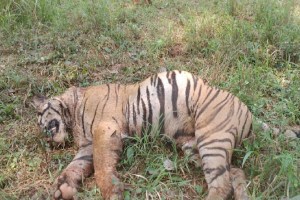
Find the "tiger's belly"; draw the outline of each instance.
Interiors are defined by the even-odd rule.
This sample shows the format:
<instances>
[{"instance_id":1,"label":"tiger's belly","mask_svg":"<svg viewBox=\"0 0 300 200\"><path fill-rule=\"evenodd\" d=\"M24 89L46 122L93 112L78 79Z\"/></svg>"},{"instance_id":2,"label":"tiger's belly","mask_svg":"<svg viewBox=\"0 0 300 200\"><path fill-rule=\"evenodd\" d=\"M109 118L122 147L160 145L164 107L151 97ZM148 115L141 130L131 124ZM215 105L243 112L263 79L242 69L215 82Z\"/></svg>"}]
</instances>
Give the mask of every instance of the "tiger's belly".
<instances>
[{"instance_id":1,"label":"tiger's belly","mask_svg":"<svg viewBox=\"0 0 300 200\"><path fill-rule=\"evenodd\" d=\"M157 117L152 118L151 124L147 121L136 119L141 123L130 123L128 127L128 135L135 135L142 136L146 134L149 135L163 134L173 141L174 141L179 145L183 145L187 143L195 140L195 122L193 118L187 115L182 114L185 112L180 114L175 118L171 112L164 114L164 119ZM152 113L153 116L159 116L159 114ZM141 119L142 117L144 115L141 115Z\"/></svg>"},{"instance_id":2,"label":"tiger's belly","mask_svg":"<svg viewBox=\"0 0 300 200\"><path fill-rule=\"evenodd\" d=\"M128 124L128 128L127 128L129 135L136 133L139 135L148 134L152 134L156 132L160 132L160 134L164 134L178 143L184 143L194 138L195 136L195 121L194 116L190 108L192 104L192 94L187 93L184 85L188 85L189 80L188 79L189 74L175 72L170 73L162 73L157 76L150 77L141 83L135 86L134 90L129 97L124 110L125 112L126 121Z\"/></svg>"}]
</instances>

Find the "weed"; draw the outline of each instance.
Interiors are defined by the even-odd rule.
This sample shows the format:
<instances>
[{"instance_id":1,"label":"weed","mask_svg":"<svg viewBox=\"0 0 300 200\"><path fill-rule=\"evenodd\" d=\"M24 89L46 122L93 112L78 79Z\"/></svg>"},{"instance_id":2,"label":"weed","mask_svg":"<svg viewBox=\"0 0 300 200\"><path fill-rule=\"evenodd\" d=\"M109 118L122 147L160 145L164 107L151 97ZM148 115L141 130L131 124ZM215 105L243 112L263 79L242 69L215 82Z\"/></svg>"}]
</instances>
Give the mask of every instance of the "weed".
<instances>
[{"instance_id":1,"label":"weed","mask_svg":"<svg viewBox=\"0 0 300 200\"><path fill-rule=\"evenodd\" d=\"M50 152L45 145L36 125L35 113L30 105L30 98L38 93L50 96L60 94L72 85L81 86L108 83L131 83L139 81L154 73L160 68L187 70L199 75L214 85L230 91L247 104L257 119L265 121L275 127L283 129L287 126L300 125L300 70L300 39L299 2L294 0L280 1L273 0L187 1L176 0L164 1L156 0L150 5L135 5L131 1L107 0L93 1L41 0L37 1L25 0L2 0L0 6L0 106L0 196L4 199L45 199L49 196L51 186L56 177L71 160L75 152L75 148L56 149ZM165 140L157 136L152 138L133 138L126 142L119 168L123 182L129 184L125 194L126 199L152 198L157 199L190 199L204 197L207 190L201 170L188 163L187 159L172 145L168 148ZM243 167L249 180L249 189L252 199L275 199L290 198L300 193L299 186L299 140L291 140L263 132L255 124L254 131L256 138L252 143L246 141L243 148L237 149L233 162L238 167ZM102 199L93 178L89 178L83 185L83 191L78 195L79 199ZM174 170L169 171L164 168L163 162L168 159L174 164Z\"/></svg>"}]
</instances>

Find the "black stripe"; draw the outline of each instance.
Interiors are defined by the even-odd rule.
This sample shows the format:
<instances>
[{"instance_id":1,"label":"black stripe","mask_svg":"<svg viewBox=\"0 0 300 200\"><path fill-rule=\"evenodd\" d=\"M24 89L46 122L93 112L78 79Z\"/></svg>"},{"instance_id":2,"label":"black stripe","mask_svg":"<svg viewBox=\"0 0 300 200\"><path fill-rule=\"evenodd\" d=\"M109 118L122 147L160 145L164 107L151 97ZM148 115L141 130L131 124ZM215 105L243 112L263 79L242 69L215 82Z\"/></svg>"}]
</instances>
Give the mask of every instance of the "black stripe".
<instances>
[{"instance_id":1,"label":"black stripe","mask_svg":"<svg viewBox=\"0 0 300 200\"><path fill-rule=\"evenodd\" d=\"M82 156L73 160L72 162L75 161L82 160L90 162L93 162L93 156L91 155L84 155L86 156Z\"/></svg>"},{"instance_id":2,"label":"black stripe","mask_svg":"<svg viewBox=\"0 0 300 200\"><path fill-rule=\"evenodd\" d=\"M180 129L176 131L173 137L174 139L178 139L180 137L195 137L195 132L189 133L185 133L183 129Z\"/></svg>"},{"instance_id":3,"label":"black stripe","mask_svg":"<svg viewBox=\"0 0 300 200\"><path fill-rule=\"evenodd\" d=\"M62 116L62 115L61 111L60 113L58 109L57 111L56 109L52 107L52 104L50 108L51 109L56 113L61 116ZM60 101L59 102L60 110L63 111L63 107ZM58 100L57 99L57 101L58 101Z\"/></svg>"},{"instance_id":4,"label":"black stripe","mask_svg":"<svg viewBox=\"0 0 300 200\"><path fill-rule=\"evenodd\" d=\"M209 184L210 184L216 179L220 176L224 174L227 170L224 166L219 166L221 167L217 167L219 168L218 171L214 177L210 180Z\"/></svg>"},{"instance_id":5,"label":"black stripe","mask_svg":"<svg viewBox=\"0 0 300 200\"><path fill-rule=\"evenodd\" d=\"M112 118L116 123L119 127L120 125L118 121L115 117L112 117Z\"/></svg>"},{"instance_id":6,"label":"black stripe","mask_svg":"<svg viewBox=\"0 0 300 200\"><path fill-rule=\"evenodd\" d=\"M216 92L215 93L211 99L210 99L208 103L207 103L201 108L196 117L196 121L197 120L199 116L204 112L202 111L205 111L210 104L218 97L220 90L216 90L218 91Z\"/></svg>"},{"instance_id":7,"label":"black stripe","mask_svg":"<svg viewBox=\"0 0 300 200\"><path fill-rule=\"evenodd\" d=\"M205 168L203 171L207 174L209 174L214 171L217 170L221 169L219 168Z\"/></svg>"},{"instance_id":8,"label":"black stripe","mask_svg":"<svg viewBox=\"0 0 300 200\"><path fill-rule=\"evenodd\" d=\"M47 108L45 108L41 114L39 111L38 115L43 116L48 109L50 109L54 111L56 113L61 116L62 115L59 111L52 107L51 103L49 101L48 104ZM61 103L60 106L62 106Z\"/></svg>"},{"instance_id":9,"label":"black stripe","mask_svg":"<svg viewBox=\"0 0 300 200\"><path fill-rule=\"evenodd\" d=\"M225 153L225 157L228 164L229 162L229 154L228 150L222 147L205 147L205 149L212 150L219 150L224 152ZM200 149L199 150L200 152Z\"/></svg>"},{"instance_id":10,"label":"black stripe","mask_svg":"<svg viewBox=\"0 0 300 200\"><path fill-rule=\"evenodd\" d=\"M151 126L152 123L152 119L153 115L152 107L150 99L150 95L148 87L147 87L146 91L147 95L148 107L149 111L148 122Z\"/></svg>"},{"instance_id":11,"label":"black stripe","mask_svg":"<svg viewBox=\"0 0 300 200\"><path fill-rule=\"evenodd\" d=\"M186 94L186 100L185 98L186 102L186 105L189 117L191 113L189 106L189 102L190 88L190 82L188 79L187 82L188 80L187 84L185 94L186 92L185 96Z\"/></svg>"},{"instance_id":12,"label":"black stripe","mask_svg":"<svg viewBox=\"0 0 300 200\"><path fill-rule=\"evenodd\" d=\"M50 102L48 102L47 106L42 112L38 112L38 114L39 116L43 116L44 114L51 106Z\"/></svg>"},{"instance_id":13,"label":"black stripe","mask_svg":"<svg viewBox=\"0 0 300 200\"><path fill-rule=\"evenodd\" d=\"M65 107L67 108L62 107L63 118L65 122L66 119L70 119L68 120L71 121L71 114L69 108Z\"/></svg>"},{"instance_id":14,"label":"black stripe","mask_svg":"<svg viewBox=\"0 0 300 200\"><path fill-rule=\"evenodd\" d=\"M195 148L194 147L192 151L193 155L198 154L199 154L199 150Z\"/></svg>"},{"instance_id":15,"label":"black stripe","mask_svg":"<svg viewBox=\"0 0 300 200\"><path fill-rule=\"evenodd\" d=\"M133 120L135 128L137 125L137 120L136 113L135 106L133 103Z\"/></svg>"},{"instance_id":16,"label":"black stripe","mask_svg":"<svg viewBox=\"0 0 300 200\"><path fill-rule=\"evenodd\" d=\"M197 145L201 142L208 138L210 136L208 135L202 135L198 137L197 140Z\"/></svg>"},{"instance_id":17,"label":"black stripe","mask_svg":"<svg viewBox=\"0 0 300 200\"><path fill-rule=\"evenodd\" d=\"M61 115L61 113L57 110L51 106L50 109L54 111L55 112L57 113L55 114Z\"/></svg>"},{"instance_id":18,"label":"black stripe","mask_svg":"<svg viewBox=\"0 0 300 200\"><path fill-rule=\"evenodd\" d=\"M211 122L212 121L218 116L218 114L223 108L226 104L223 104L225 105L221 105L223 106L217 109L213 111L215 112L209 116L211 117L204 119L206 120L200 121L200 122L196 124L196 128L199 129L201 129L209 125ZM225 120L218 125L219 126L224 123L224 121L229 121L231 118L233 114L233 105L231 105L231 107L230 111L225 119ZM199 126L198 127L199 123L203 122L204 121L206 122Z\"/></svg>"},{"instance_id":19,"label":"black stripe","mask_svg":"<svg viewBox=\"0 0 300 200\"><path fill-rule=\"evenodd\" d=\"M40 126L42 123L42 118L45 113L51 106L50 102L48 102L47 107L41 112L43 113L39 112L38 111L38 116L40 116L40 121L38 122Z\"/></svg>"},{"instance_id":20,"label":"black stripe","mask_svg":"<svg viewBox=\"0 0 300 200\"><path fill-rule=\"evenodd\" d=\"M203 133L204 135L208 134L212 134L220 131L223 130L231 119L232 118L228 117L225 119L220 123L213 129L211 129Z\"/></svg>"},{"instance_id":21,"label":"black stripe","mask_svg":"<svg viewBox=\"0 0 300 200\"><path fill-rule=\"evenodd\" d=\"M169 78L170 74L169 70L166 74L166 76L168 80L169 84L171 84L171 79Z\"/></svg>"},{"instance_id":22,"label":"black stripe","mask_svg":"<svg viewBox=\"0 0 300 200\"><path fill-rule=\"evenodd\" d=\"M148 127L147 123L146 119L147 121L147 113L146 106L143 99L140 100L142 100L142 104L143 114L142 112L143 116L142 129L142 134L146 134L149 132L145 133L145 131L146 131Z\"/></svg>"},{"instance_id":23,"label":"black stripe","mask_svg":"<svg viewBox=\"0 0 300 200\"><path fill-rule=\"evenodd\" d=\"M176 73L174 72L173 71L171 76L172 82L172 103L173 111L173 115L176 119L178 117L177 108L178 91L178 87L176 79Z\"/></svg>"},{"instance_id":24,"label":"black stripe","mask_svg":"<svg viewBox=\"0 0 300 200\"><path fill-rule=\"evenodd\" d=\"M230 93L228 93L226 97L212 108L214 109L223 103L226 104L227 102L228 96L229 98Z\"/></svg>"},{"instance_id":25,"label":"black stripe","mask_svg":"<svg viewBox=\"0 0 300 200\"><path fill-rule=\"evenodd\" d=\"M201 93L202 89L202 85L200 85L200 87L198 91L198 98L197 96L196 104L197 104L200 98Z\"/></svg>"},{"instance_id":26,"label":"black stripe","mask_svg":"<svg viewBox=\"0 0 300 200\"><path fill-rule=\"evenodd\" d=\"M114 117L111 118L118 124L118 122L116 118Z\"/></svg>"},{"instance_id":27,"label":"black stripe","mask_svg":"<svg viewBox=\"0 0 300 200\"><path fill-rule=\"evenodd\" d=\"M251 133L253 128L252 123L251 123L248 133L246 137L248 138L249 137ZM294 131L296 135L298 134Z\"/></svg>"},{"instance_id":28,"label":"black stripe","mask_svg":"<svg viewBox=\"0 0 300 200\"><path fill-rule=\"evenodd\" d=\"M82 116L82 125L84 136L85 137L86 137L85 128L84 120L85 116L85 108L88 98L86 98L84 104Z\"/></svg>"},{"instance_id":29,"label":"black stripe","mask_svg":"<svg viewBox=\"0 0 300 200\"><path fill-rule=\"evenodd\" d=\"M94 112L93 120L92 121L90 126L90 130L91 134L92 132L93 128L92 130L94 122L97 112L98 108L98 107L101 101L99 99L99 101Z\"/></svg>"},{"instance_id":30,"label":"black stripe","mask_svg":"<svg viewBox=\"0 0 300 200\"><path fill-rule=\"evenodd\" d=\"M73 91L75 105L74 106L74 116L72 116L76 119L76 112L78 100L77 90L75 87ZM73 126L76 126L77 121L78 120L73 120L72 124L73 122Z\"/></svg>"},{"instance_id":31,"label":"black stripe","mask_svg":"<svg viewBox=\"0 0 300 200\"><path fill-rule=\"evenodd\" d=\"M226 139L214 139L208 142L202 144L197 148L201 149L203 147L213 143L219 142L223 143L224 142L229 142L232 148L232 141L228 138L224 138Z\"/></svg>"},{"instance_id":32,"label":"black stripe","mask_svg":"<svg viewBox=\"0 0 300 200\"><path fill-rule=\"evenodd\" d=\"M247 125L249 114L248 116L249 110L247 110L246 114L246 118L242 128L242 130L239 143L240 144L243 138L244 132L246 130L244 130L246 123Z\"/></svg>"},{"instance_id":33,"label":"black stripe","mask_svg":"<svg viewBox=\"0 0 300 200\"><path fill-rule=\"evenodd\" d=\"M105 98L106 96L106 100L102 108L101 115L102 117L103 115L103 113L107 103L110 96L110 85L108 84L106 84L108 88L107 90L107 94L103 97Z\"/></svg>"},{"instance_id":34,"label":"black stripe","mask_svg":"<svg viewBox=\"0 0 300 200\"><path fill-rule=\"evenodd\" d=\"M204 104L206 100L207 100L211 93L212 93L213 89L212 87L207 88L209 89L209 91L206 95L202 103L203 104Z\"/></svg>"},{"instance_id":35,"label":"black stripe","mask_svg":"<svg viewBox=\"0 0 300 200\"><path fill-rule=\"evenodd\" d=\"M193 77L194 90L195 92L198 82L198 76L197 78L194 74Z\"/></svg>"},{"instance_id":36,"label":"black stripe","mask_svg":"<svg viewBox=\"0 0 300 200\"><path fill-rule=\"evenodd\" d=\"M111 137L117 137L117 131L116 130L112 133Z\"/></svg>"},{"instance_id":37,"label":"black stripe","mask_svg":"<svg viewBox=\"0 0 300 200\"><path fill-rule=\"evenodd\" d=\"M241 116L243 112L244 111L239 108L241 108L242 102L240 101L238 101L239 105L237 111L237 112L241 112L240 113L238 117L238 125L239 127L240 123Z\"/></svg>"},{"instance_id":38,"label":"black stripe","mask_svg":"<svg viewBox=\"0 0 300 200\"><path fill-rule=\"evenodd\" d=\"M202 120L204 121L199 121L199 123L196 124L196 128L199 129L201 129L211 124L211 120L212 121L216 118L218 114L223 108L226 104L223 104L225 105L221 105L223 106L217 109L213 111L215 112L209 116L209 119L208 117L204 120L206 121ZM225 120L229 118L229 117L228 115L226 119L225 117ZM201 122L203 123L202 125ZM206 122L204 123L202 122ZM199 124L200 123L200 126Z\"/></svg>"},{"instance_id":39,"label":"black stripe","mask_svg":"<svg viewBox=\"0 0 300 200\"><path fill-rule=\"evenodd\" d=\"M63 124L65 124L67 128L68 126L70 125L66 123L66 119L68 118L67 113L68 113L67 110L69 109L65 108L64 107L60 101L59 100L59 105L61 112L61 117Z\"/></svg>"},{"instance_id":40,"label":"black stripe","mask_svg":"<svg viewBox=\"0 0 300 200\"><path fill-rule=\"evenodd\" d=\"M239 127L241 122L239 121L241 121L241 117L243 113L243 110L240 110L240 113L238 117L238 125Z\"/></svg>"},{"instance_id":41,"label":"black stripe","mask_svg":"<svg viewBox=\"0 0 300 200\"><path fill-rule=\"evenodd\" d=\"M217 154L213 153L215 154L205 154L201 156L202 161L204 159L202 158L209 157L221 157L225 159L225 157L221 154Z\"/></svg>"},{"instance_id":42,"label":"black stripe","mask_svg":"<svg viewBox=\"0 0 300 200\"><path fill-rule=\"evenodd\" d=\"M92 141L89 141L89 142L85 144L80 146L80 149L83 148L87 147L91 145L92 145Z\"/></svg>"},{"instance_id":43,"label":"black stripe","mask_svg":"<svg viewBox=\"0 0 300 200\"><path fill-rule=\"evenodd\" d=\"M231 127L225 131L225 132L229 133L233 136L235 141L234 142L234 149L236 147L237 141L237 135L238 131L236 126L235 128L232 124Z\"/></svg>"},{"instance_id":44,"label":"black stripe","mask_svg":"<svg viewBox=\"0 0 300 200\"><path fill-rule=\"evenodd\" d=\"M183 149L182 150L184 151L189 150L194 148L191 146L185 146L181 148Z\"/></svg>"},{"instance_id":45,"label":"black stripe","mask_svg":"<svg viewBox=\"0 0 300 200\"><path fill-rule=\"evenodd\" d=\"M138 116L140 113L140 98L141 94L140 90L140 86L138 87L137 98L137 106Z\"/></svg>"},{"instance_id":46,"label":"black stripe","mask_svg":"<svg viewBox=\"0 0 300 200\"><path fill-rule=\"evenodd\" d=\"M193 107L193 114L196 110L197 112L197 110L199 106L198 101L199 101L202 89L202 85L200 85L200 88L198 90L198 95L197 99L194 104Z\"/></svg>"},{"instance_id":47,"label":"black stripe","mask_svg":"<svg viewBox=\"0 0 300 200\"><path fill-rule=\"evenodd\" d=\"M197 140L197 144L198 144L202 141L203 141L209 137L211 136L211 134L215 133L225 128L225 126L229 123L227 122L231 119L229 118L227 118L219 124L213 129L211 129L203 133L202 132L202 136L199 136Z\"/></svg>"},{"instance_id":48,"label":"black stripe","mask_svg":"<svg viewBox=\"0 0 300 200\"><path fill-rule=\"evenodd\" d=\"M154 86L155 86L158 78L158 74L155 74L154 77Z\"/></svg>"},{"instance_id":49,"label":"black stripe","mask_svg":"<svg viewBox=\"0 0 300 200\"><path fill-rule=\"evenodd\" d=\"M164 86L162 81L159 77L158 79L157 88L157 96L159 100L160 105L159 120L159 124L161 127L161 132L163 133L165 129L164 121L165 119L165 95Z\"/></svg>"}]
</instances>

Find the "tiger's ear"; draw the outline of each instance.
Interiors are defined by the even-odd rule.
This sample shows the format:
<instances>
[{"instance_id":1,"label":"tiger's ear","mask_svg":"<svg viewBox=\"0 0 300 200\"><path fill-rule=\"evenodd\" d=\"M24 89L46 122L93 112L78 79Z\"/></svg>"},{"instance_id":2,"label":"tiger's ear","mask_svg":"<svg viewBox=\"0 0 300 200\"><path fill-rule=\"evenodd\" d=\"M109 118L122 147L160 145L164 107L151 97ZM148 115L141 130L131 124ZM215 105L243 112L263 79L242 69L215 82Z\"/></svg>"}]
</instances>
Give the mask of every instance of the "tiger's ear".
<instances>
[{"instance_id":1,"label":"tiger's ear","mask_svg":"<svg viewBox=\"0 0 300 200\"><path fill-rule=\"evenodd\" d=\"M39 95L37 95L33 97L32 102L33 107L36 109L41 105L45 103L47 99L45 96Z\"/></svg>"}]
</instances>

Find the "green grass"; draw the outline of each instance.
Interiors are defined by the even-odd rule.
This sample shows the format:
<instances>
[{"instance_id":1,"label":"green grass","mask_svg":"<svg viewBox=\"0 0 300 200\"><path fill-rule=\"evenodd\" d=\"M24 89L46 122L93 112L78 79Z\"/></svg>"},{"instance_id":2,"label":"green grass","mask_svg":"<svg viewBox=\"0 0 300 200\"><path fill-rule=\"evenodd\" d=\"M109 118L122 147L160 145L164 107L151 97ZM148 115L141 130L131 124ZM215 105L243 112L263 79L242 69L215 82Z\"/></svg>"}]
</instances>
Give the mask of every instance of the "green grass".
<instances>
[{"instance_id":1,"label":"green grass","mask_svg":"<svg viewBox=\"0 0 300 200\"><path fill-rule=\"evenodd\" d=\"M106 83L130 83L140 81L161 68L187 70L201 76L212 84L232 92L248 105L256 118L279 128L300 125L300 1L292 0L283 1L275 0L184 1L176 0L163 1L153 0L152 5L136 5L130 0L73 1L61 0L2 0L0 4L0 172L0 196L4 199L38 199L47 198L55 178L70 161L75 153L73 148L51 151L46 147L36 124L35 114L30 102L32 95L40 93L50 96L59 94L72 85L83 86ZM125 198L184 199L204 198L207 190L202 171L188 163L182 153L160 139L154 138L133 138L127 142L119 168L123 181L128 184ZM249 183L249 192L253 199L278 199L300 195L300 147L299 140L286 139L283 135L276 137L270 133L264 133L256 124L255 128L256 138L254 143L246 143L242 149L237 150L233 163L245 170ZM85 182L79 199L100 199L100 193L92 176ZM165 169L162 162L167 159L172 160L176 168L171 171Z\"/></svg>"}]
</instances>

